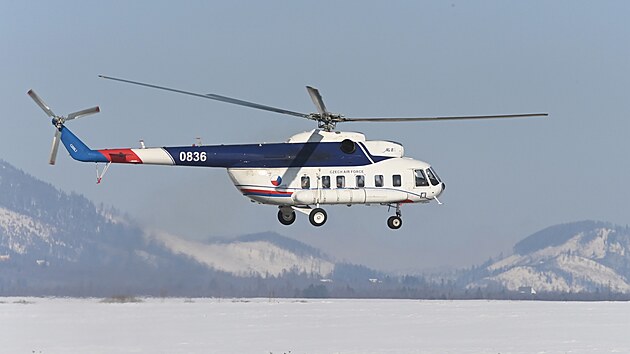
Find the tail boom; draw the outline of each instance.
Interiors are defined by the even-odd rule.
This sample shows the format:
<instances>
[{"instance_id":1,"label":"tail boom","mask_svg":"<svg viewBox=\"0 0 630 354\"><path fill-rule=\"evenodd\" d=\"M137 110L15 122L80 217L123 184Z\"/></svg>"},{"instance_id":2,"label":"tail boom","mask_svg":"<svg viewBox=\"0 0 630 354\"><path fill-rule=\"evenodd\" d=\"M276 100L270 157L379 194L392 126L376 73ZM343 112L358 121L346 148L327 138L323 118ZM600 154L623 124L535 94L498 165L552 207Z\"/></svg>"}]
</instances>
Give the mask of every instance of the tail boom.
<instances>
[{"instance_id":1,"label":"tail boom","mask_svg":"<svg viewBox=\"0 0 630 354\"><path fill-rule=\"evenodd\" d=\"M153 148L133 149L129 148L117 149L109 149L93 150L88 147L68 129L64 126L60 127L61 135L61 140L67 150L73 159L84 162L107 163L147 164L166 165L174 165L174 162L170 155L162 148Z\"/></svg>"}]
</instances>

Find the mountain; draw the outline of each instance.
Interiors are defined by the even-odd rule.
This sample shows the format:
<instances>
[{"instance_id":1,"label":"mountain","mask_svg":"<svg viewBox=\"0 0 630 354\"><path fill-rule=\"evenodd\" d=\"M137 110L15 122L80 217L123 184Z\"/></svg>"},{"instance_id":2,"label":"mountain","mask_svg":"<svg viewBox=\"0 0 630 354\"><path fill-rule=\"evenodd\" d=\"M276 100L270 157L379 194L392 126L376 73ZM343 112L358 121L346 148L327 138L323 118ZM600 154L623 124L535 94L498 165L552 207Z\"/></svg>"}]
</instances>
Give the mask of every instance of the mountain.
<instances>
[{"instance_id":1,"label":"mountain","mask_svg":"<svg viewBox=\"0 0 630 354\"><path fill-rule=\"evenodd\" d=\"M275 289L282 277L285 296L294 296L302 288L327 277L332 277L337 266L332 259L318 250L295 240L273 233L263 233L243 236L232 240L216 240L208 242L189 241L157 230L149 231L111 208L98 207L81 195L63 192L0 160L0 295L54 295L91 296L119 294L163 294L187 296L266 296ZM347 276L348 271L356 268L339 265L340 272ZM359 271L364 274L366 270L359 267ZM259 279L268 279L262 284Z\"/></svg>"},{"instance_id":2,"label":"mountain","mask_svg":"<svg viewBox=\"0 0 630 354\"><path fill-rule=\"evenodd\" d=\"M270 232L242 236L231 240L218 240L203 242L187 240L159 231L148 232L150 239L160 243L176 254L185 255L200 263L212 268L220 270L239 276L247 276L258 275L265 278L269 276L280 276L290 272L307 274L312 277L330 277L335 268L335 263L331 258L320 251L295 240Z\"/></svg>"},{"instance_id":3,"label":"mountain","mask_svg":"<svg viewBox=\"0 0 630 354\"><path fill-rule=\"evenodd\" d=\"M531 289L540 292L584 293L606 291L617 293L630 293L630 228L607 223L592 221L578 222L552 226L535 233L516 244L511 255L496 261L489 262L474 270L474 274L467 288L502 288L512 291Z\"/></svg>"},{"instance_id":4,"label":"mountain","mask_svg":"<svg viewBox=\"0 0 630 354\"><path fill-rule=\"evenodd\" d=\"M359 265L339 263L319 250L293 239L269 232L247 235L228 240L190 241L160 230L148 229L113 209L95 205L81 195L63 192L0 160L0 295L112 296L119 295L217 296L352 297L435 298L505 298L504 293L530 289L551 294L566 293L630 294L630 228L602 222L588 221L551 226L534 234L515 244L512 255L488 262L469 271L462 270L428 277L390 276ZM600 296L596 299L606 299L611 297Z\"/></svg>"}]
</instances>

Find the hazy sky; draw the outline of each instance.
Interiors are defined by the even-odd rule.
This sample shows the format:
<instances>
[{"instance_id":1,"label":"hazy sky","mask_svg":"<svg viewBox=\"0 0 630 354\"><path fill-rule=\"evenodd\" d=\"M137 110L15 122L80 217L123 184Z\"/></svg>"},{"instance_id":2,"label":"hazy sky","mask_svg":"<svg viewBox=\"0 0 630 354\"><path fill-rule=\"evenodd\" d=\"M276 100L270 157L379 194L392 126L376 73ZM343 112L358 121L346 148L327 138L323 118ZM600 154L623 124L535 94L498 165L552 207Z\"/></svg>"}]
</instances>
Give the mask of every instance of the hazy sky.
<instances>
[{"instance_id":1,"label":"hazy sky","mask_svg":"<svg viewBox=\"0 0 630 354\"><path fill-rule=\"evenodd\" d=\"M0 96L4 124L0 138L0 157L63 190L80 193L94 201L112 205L149 224L191 238L225 237L269 230L315 245L340 259L389 270L473 265L510 249L514 243L540 229L558 223L589 219L625 224L630 223L630 171L628 134L630 130L630 48L629 1L481 1L319 2L99 1L51 2L4 1L0 3ZM550 112L549 119L382 124L346 123L338 129L361 131L371 138L403 142L407 156L431 163L447 185L441 205L405 205L402 230L391 231L386 227L387 207L328 207L329 221L322 228L313 228L302 214L291 228L278 224L275 207L254 205L233 187L224 169L144 166L112 166L101 185L95 185L95 165L73 161L61 150L55 167L46 164L54 130L45 115L26 94L31 87L60 115L99 104L103 112L67 125L92 148L137 147L140 138L149 146L187 145L200 136L205 144L218 144L285 141L292 134L314 128L312 121L99 79L99 73L205 93L216 93L302 112L316 111L304 86L318 86L329 110L351 116L406 116L467 115Z\"/></svg>"}]
</instances>

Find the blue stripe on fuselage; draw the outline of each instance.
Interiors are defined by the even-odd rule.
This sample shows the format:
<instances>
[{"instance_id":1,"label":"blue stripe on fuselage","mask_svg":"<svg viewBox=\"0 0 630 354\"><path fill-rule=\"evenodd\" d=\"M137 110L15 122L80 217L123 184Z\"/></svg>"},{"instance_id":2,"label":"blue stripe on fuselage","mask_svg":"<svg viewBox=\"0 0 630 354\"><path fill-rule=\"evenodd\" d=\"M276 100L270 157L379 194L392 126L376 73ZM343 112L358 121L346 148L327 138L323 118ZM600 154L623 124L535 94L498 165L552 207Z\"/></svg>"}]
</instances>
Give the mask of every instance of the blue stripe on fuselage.
<instances>
[{"instance_id":1,"label":"blue stripe on fuselage","mask_svg":"<svg viewBox=\"0 0 630 354\"><path fill-rule=\"evenodd\" d=\"M262 144L203 146L181 147L163 147L171 156L177 165L236 168L280 168L303 167L363 166L373 163L359 147L352 153L344 153L340 148L341 142L308 142L306 143L284 143ZM386 159L386 157L372 157L372 161L377 162Z\"/></svg>"}]
</instances>

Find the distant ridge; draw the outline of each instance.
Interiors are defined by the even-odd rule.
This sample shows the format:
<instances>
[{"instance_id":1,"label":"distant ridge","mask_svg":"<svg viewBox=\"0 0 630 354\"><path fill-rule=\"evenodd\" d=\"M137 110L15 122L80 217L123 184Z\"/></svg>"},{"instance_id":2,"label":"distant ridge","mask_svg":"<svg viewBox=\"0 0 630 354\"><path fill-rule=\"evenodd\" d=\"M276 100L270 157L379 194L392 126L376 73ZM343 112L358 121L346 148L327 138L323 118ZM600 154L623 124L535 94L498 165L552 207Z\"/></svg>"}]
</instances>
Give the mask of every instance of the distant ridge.
<instances>
[{"instance_id":1,"label":"distant ridge","mask_svg":"<svg viewBox=\"0 0 630 354\"><path fill-rule=\"evenodd\" d=\"M316 277L329 277L335 269L335 263L331 258L320 251L301 242L270 232L247 235L228 240L210 240L205 242L182 239L164 232L147 232L152 239L162 244L176 254L184 255L202 264L239 276L280 276L287 273L301 273Z\"/></svg>"},{"instance_id":2,"label":"distant ridge","mask_svg":"<svg viewBox=\"0 0 630 354\"><path fill-rule=\"evenodd\" d=\"M548 227L529 236L516 244L513 248L514 252L522 255L533 252L548 247L558 246L564 243L577 234L586 230L594 230L604 228L615 228L614 224L598 221L592 221L581 221L556 225Z\"/></svg>"},{"instance_id":3,"label":"distant ridge","mask_svg":"<svg viewBox=\"0 0 630 354\"><path fill-rule=\"evenodd\" d=\"M245 235L236 238L235 241L242 242L248 242L265 241L292 252L304 256L311 256L323 258L330 260L330 257L326 255L319 250L304 243L281 235L274 232L264 232L262 233L257 233Z\"/></svg>"},{"instance_id":4,"label":"distant ridge","mask_svg":"<svg viewBox=\"0 0 630 354\"><path fill-rule=\"evenodd\" d=\"M468 284L468 288L485 287L495 289L503 288L512 291L523 289L548 292L593 292L630 293L630 228L598 221L582 221L552 226L535 233L516 244L514 248L514 254L489 263L474 271L473 281Z\"/></svg>"}]
</instances>

